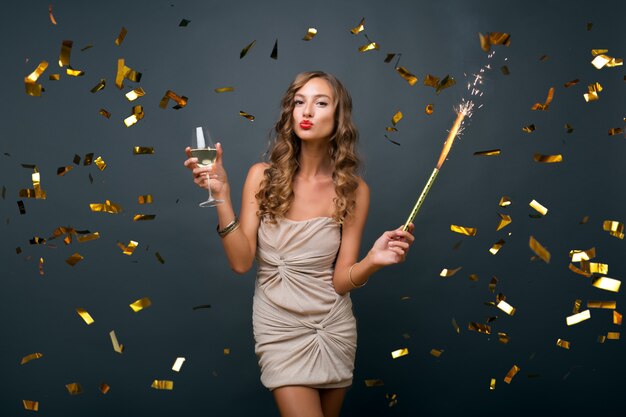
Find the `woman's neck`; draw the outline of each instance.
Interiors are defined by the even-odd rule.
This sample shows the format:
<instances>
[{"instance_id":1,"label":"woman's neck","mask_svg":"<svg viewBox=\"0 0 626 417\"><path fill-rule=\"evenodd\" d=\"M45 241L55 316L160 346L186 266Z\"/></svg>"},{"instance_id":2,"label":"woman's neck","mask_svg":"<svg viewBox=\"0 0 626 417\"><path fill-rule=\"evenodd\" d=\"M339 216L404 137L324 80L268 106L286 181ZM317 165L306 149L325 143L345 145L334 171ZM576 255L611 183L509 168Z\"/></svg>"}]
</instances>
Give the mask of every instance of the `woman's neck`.
<instances>
[{"instance_id":1,"label":"woman's neck","mask_svg":"<svg viewBox=\"0 0 626 417\"><path fill-rule=\"evenodd\" d=\"M328 142L322 143L301 142L301 146L300 153L298 157L298 161L299 167L297 175L304 178L307 178L319 176L332 176L332 161L329 152L329 146Z\"/></svg>"}]
</instances>

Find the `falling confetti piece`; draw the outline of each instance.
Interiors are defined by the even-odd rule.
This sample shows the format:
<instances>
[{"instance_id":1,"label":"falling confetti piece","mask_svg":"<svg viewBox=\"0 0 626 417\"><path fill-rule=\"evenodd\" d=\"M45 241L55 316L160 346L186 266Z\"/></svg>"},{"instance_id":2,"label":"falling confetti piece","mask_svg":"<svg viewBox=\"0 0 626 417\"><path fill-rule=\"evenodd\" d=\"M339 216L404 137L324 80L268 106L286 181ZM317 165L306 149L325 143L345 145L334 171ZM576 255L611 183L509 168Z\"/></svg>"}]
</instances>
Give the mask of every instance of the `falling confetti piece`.
<instances>
[{"instance_id":1,"label":"falling confetti piece","mask_svg":"<svg viewBox=\"0 0 626 417\"><path fill-rule=\"evenodd\" d=\"M154 154L154 148L152 147L146 147L137 146L133 147L133 155L149 155Z\"/></svg>"},{"instance_id":2,"label":"falling confetti piece","mask_svg":"<svg viewBox=\"0 0 626 417\"><path fill-rule=\"evenodd\" d=\"M115 44L118 46L120 46L127 34L127 29L124 27L122 27L119 33L117 38L115 40Z\"/></svg>"},{"instance_id":3,"label":"falling confetti piece","mask_svg":"<svg viewBox=\"0 0 626 417\"><path fill-rule=\"evenodd\" d=\"M541 259L546 263L550 262L551 255L549 251L544 247L532 236L530 236L529 242L529 246L532 251Z\"/></svg>"},{"instance_id":4,"label":"falling confetti piece","mask_svg":"<svg viewBox=\"0 0 626 417\"><path fill-rule=\"evenodd\" d=\"M120 354L122 354L124 349L123 345L119 344L114 330L111 330L109 334L112 344L114 351Z\"/></svg>"},{"instance_id":5,"label":"falling confetti piece","mask_svg":"<svg viewBox=\"0 0 626 417\"><path fill-rule=\"evenodd\" d=\"M25 206L23 202L24 201L17 201L17 203L20 215L26 214Z\"/></svg>"},{"instance_id":6,"label":"falling confetti piece","mask_svg":"<svg viewBox=\"0 0 626 417\"><path fill-rule=\"evenodd\" d=\"M151 385L152 388L162 390L173 390L173 381L169 380L154 380Z\"/></svg>"},{"instance_id":7,"label":"falling confetti piece","mask_svg":"<svg viewBox=\"0 0 626 417\"><path fill-rule=\"evenodd\" d=\"M620 332L608 332L606 338L609 340L619 340L620 338Z\"/></svg>"},{"instance_id":8,"label":"falling confetti piece","mask_svg":"<svg viewBox=\"0 0 626 417\"><path fill-rule=\"evenodd\" d=\"M82 393L83 391L81 385L78 383L69 383L71 384L66 384L65 386L67 390L70 395L77 395Z\"/></svg>"},{"instance_id":9,"label":"falling confetti piece","mask_svg":"<svg viewBox=\"0 0 626 417\"><path fill-rule=\"evenodd\" d=\"M385 396L388 402L388 405L390 408L395 406L396 404L397 406L397 394L385 394Z\"/></svg>"},{"instance_id":10,"label":"falling confetti piece","mask_svg":"<svg viewBox=\"0 0 626 417\"><path fill-rule=\"evenodd\" d=\"M160 262L158 263L164 264L165 262L161 255L160 256L159 252L156 252L155 255L157 259Z\"/></svg>"},{"instance_id":11,"label":"falling confetti piece","mask_svg":"<svg viewBox=\"0 0 626 417\"><path fill-rule=\"evenodd\" d=\"M149 195L142 195L138 196L138 204L151 204L153 201L152 195L148 194Z\"/></svg>"},{"instance_id":12,"label":"falling confetti piece","mask_svg":"<svg viewBox=\"0 0 626 417\"><path fill-rule=\"evenodd\" d=\"M170 90L167 90L160 102L159 107L163 109L166 109L168 103L170 99L171 99L177 103L176 105L171 108L178 110L185 107L187 105L188 99L187 97L178 95L174 92Z\"/></svg>"},{"instance_id":13,"label":"falling confetti piece","mask_svg":"<svg viewBox=\"0 0 626 417\"><path fill-rule=\"evenodd\" d=\"M310 41L311 40L315 37L317 33L317 29L315 28L309 28L306 35L304 36L302 40L306 41Z\"/></svg>"},{"instance_id":14,"label":"falling confetti piece","mask_svg":"<svg viewBox=\"0 0 626 417\"><path fill-rule=\"evenodd\" d=\"M486 36L479 32L479 38L481 49L485 52L489 52L491 46L499 45L503 45L507 47L510 45L510 35L506 33L498 32L487 32Z\"/></svg>"},{"instance_id":15,"label":"falling confetti piece","mask_svg":"<svg viewBox=\"0 0 626 417\"><path fill-rule=\"evenodd\" d=\"M101 383L103 384L100 384L99 388L102 394L107 394L110 390L110 386L107 384L105 383Z\"/></svg>"},{"instance_id":16,"label":"falling confetti piece","mask_svg":"<svg viewBox=\"0 0 626 417\"><path fill-rule=\"evenodd\" d=\"M365 18L362 18L359 24L355 27L350 30L350 32L354 35L356 35L364 30L364 28Z\"/></svg>"},{"instance_id":17,"label":"falling confetti piece","mask_svg":"<svg viewBox=\"0 0 626 417\"><path fill-rule=\"evenodd\" d=\"M395 53L388 53L386 56L386 58L384 60L385 63L390 63L392 60L396 55Z\"/></svg>"},{"instance_id":18,"label":"falling confetti piece","mask_svg":"<svg viewBox=\"0 0 626 417\"><path fill-rule=\"evenodd\" d=\"M409 354L408 348L401 348L403 349L399 349L392 352L391 353L392 358L395 359L400 357L405 356Z\"/></svg>"},{"instance_id":19,"label":"falling confetti piece","mask_svg":"<svg viewBox=\"0 0 626 417\"><path fill-rule=\"evenodd\" d=\"M256 41L257 40L253 40L253 41L243 48L240 53L240 59L241 59L246 56L246 55L253 46L255 45Z\"/></svg>"},{"instance_id":20,"label":"falling confetti piece","mask_svg":"<svg viewBox=\"0 0 626 417\"><path fill-rule=\"evenodd\" d=\"M548 111L549 104L552 102L554 94L554 86L549 89L548 95L544 103L543 104L539 103L534 104L531 108L531 110L539 110Z\"/></svg>"},{"instance_id":21,"label":"falling confetti piece","mask_svg":"<svg viewBox=\"0 0 626 417\"><path fill-rule=\"evenodd\" d=\"M395 67L396 71L400 74L400 76L406 80L410 86L414 86L417 83L418 79L415 75L411 74L406 68L402 67Z\"/></svg>"},{"instance_id":22,"label":"falling confetti piece","mask_svg":"<svg viewBox=\"0 0 626 417\"><path fill-rule=\"evenodd\" d=\"M560 339L557 339L556 344L558 346L562 348L567 349L569 350L571 346L569 341L564 340Z\"/></svg>"},{"instance_id":23,"label":"falling confetti piece","mask_svg":"<svg viewBox=\"0 0 626 417\"><path fill-rule=\"evenodd\" d=\"M593 279L592 284L594 287L613 292L619 292L620 287L621 285L621 281L616 279L605 277L600 277Z\"/></svg>"},{"instance_id":24,"label":"falling confetti piece","mask_svg":"<svg viewBox=\"0 0 626 417\"><path fill-rule=\"evenodd\" d=\"M399 111L395 113L392 118L392 124L395 126L403 117L403 115L401 111Z\"/></svg>"},{"instance_id":25,"label":"falling confetti piece","mask_svg":"<svg viewBox=\"0 0 626 417\"><path fill-rule=\"evenodd\" d=\"M503 75L510 75L510 71L508 67L509 66L503 65L505 66L501 66L501 68L500 68Z\"/></svg>"},{"instance_id":26,"label":"falling confetti piece","mask_svg":"<svg viewBox=\"0 0 626 417\"><path fill-rule=\"evenodd\" d=\"M500 205L498 206L504 207L508 206L512 204L512 202L510 198L506 196L502 196L498 204Z\"/></svg>"},{"instance_id":27,"label":"falling confetti piece","mask_svg":"<svg viewBox=\"0 0 626 417\"><path fill-rule=\"evenodd\" d=\"M270 58L276 60L278 59L278 41L276 38L274 46L270 55Z\"/></svg>"},{"instance_id":28,"label":"falling confetti piece","mask_svg":"<svg viewBox=\"0 0 626 417\"><path fill-rule=\"evenodd\" d=\"M520 369L517 365L513 365L513 367L509 370L504 379L504 382L508 384L510 384L513 378L520 370Z\"/></svg>"},{"instance_id":29,"label":"falling confetti piece","mask_svg":"<svg viewBox=\"0 0 626 417\"><path fill-rule=\"evenodd\" d=\"M587 308L609 309L613 310L616 309L616 301L603 301L589 300L587 303Z\"/></svg>"},{"instance_id":30,"label":"falling confetti piece","mask_svg":"<svg viewBox=\"0 0 626 417\"><path fill-rule=\"evenodd\" d=\"M536 129L534 124L530 124L532 125L525 126L521 129L525 132L528 133L532 133Z\"/></svg>"},{"instance_id":31,"label":"falling confetti piece","mask_svg":"<svg viewBox=\"0 0 626 417\"><path fill-rule=\"evenodd\" d=\"M456 84L456 80L452 77L449 75L447 75L437 84L436 89L436 93L437 95L444 89L451 87Z\"/></svg>"},{"instance_id":32,"label":"falling confetti piece","mask_svg":"<svg viewBox=\"0 0 626 417\"><path fill-rule=\"evenodd\" d=\"M122 208L120 205L113 203L109 200L105 200L105 203L91 203L90 208L92 212L104 212L112 214L117 214L122 212Z\"/></svg>"},{"instance_id":33,"label":"falling confetti piece","mask_svg":"<svg viewBox=\"0 0 626 417\"><path fill-rule=\"evenodd\" d=\"M468 325L468 330L473 331L475 331L482 334L487 334L487 335L491 334L491 327L488 325L474 322L470 322Z\"/></svg>"},{"instance_id":34,"label":"falling confetti piece","mask_svg":"<svg viewBox=\"0 0 626 417\"><path fill-rule=\"evenodd\" d=\"M186 19L182 19L179 24L179 27L187 27L188 25L191 21Z\"/></svg>"},{"instance_id":35,"label":"falling confetti piece","mask_svg":"<svg viewBox=\"0 0 626 417\"><path fill-rule=\"evenodd\" d=\"M608 135L611 136L617 135L621 135L623 132L622 128L618 128L620 127L616 128L610 128L608 132Z\"/></svg>"},{"instance_id":36,"label":"falling confetti piece","mask_svg":"<svg viewBox=\"0 0 626 417\"><path fill-rule=\"evenodd\" d=\"M516 309L506 302L507 301L502 300L497 304L497 308L498 308L506 313L511 316L513 316L516 310Z\"/></svg>"},{"instance_id":37,"label":"falling confetti piece","mask_svg":"<svg viewBox=\"0 0 626 417\"><path fill-rule=\"evenodd\" d=\"M365 52L374 50L378 50L380 49L378 44L375 42L371 42L369 43L364 45L358 48L358 51L361 52Z\"/></svg>"},{"instance_id":38,"label":"falling confetti piece","mask_svg":"<svg viewBox=\"0 0 626 417\"><path fill-rule=\"evenodd\" d=\"M41 94L44 90L41 84L37 84L36 82L48 66L48 62L44 60L40 62L40 63L37 67L31 74L24 78L25 86L27 94L33 96L41 96Z\"/></svg>"},{"instance_id":39,"label":"falling confetti piece","mask_svg":"<svg viewBox=\"0 0 626 417\"><path fill-rule=\"evenodd\" d=\"M569 253L570 259L571 257L572 262L576 262L587 261L596 257L596 251L595 247L593 247L587 250L571 250Z\"/></svg>"},{"instance_id":40,"label":"falling confetti piece","mask_svg":"<svg viewBox=\"0 0 626 417\"><path fill-rule=\"evenodd\" d=\"M255 120L255 116L254 116L243 111L239 111L239 115L247 119L252 122L253 121Z\"/></svg>"},{"instance_id":41,"label":"falling confetti piece","mask_svg":"<svg viewBox=\"0 0 626 417\"><path fill-rule=\"evenodd\" d=\"M20 365L23 365L33 360L40 359L44 355L40 353L32 353L22 358L20 362Z\"/></svg>"},{"instance_id":42,"label":"falling confetti piece","mask_svg":"<svg viewBox=\"0 0 626 417\"><path fill-rule=\"evenodd\" d=\"M493 244L489 251L492 255L496 255L502 247L506 242L502 239Z\"/></svg>"},{"instance_id":43,"label":"falling confetti piece","mask_svg":"<svg viewBox=\"0 0 626 417\"><path fill-rule=\"evenodd\" d=\"M454 329L457 334L460 334L460 328L458 324L455 319L456 318L452 318L451 323Z\"/></svg>"},{"instance_id":44,"label":"falling confetti piece","mask_svg":"<svg viewBox=\"0 0 626 417\"><path fill-rule=\"evenodd\" d=\"M108 119L110 118L111 114L110 112L109 112L105 109L101 108L98 113Z\"/></svg>"},{"instance_id":45,"label":"falling confetti piece","mask_svg":"<svg viewBox=\"0 0 626 417\"><path fill-rule=\"evenodd\" d=\"M106 169L107 165L105 161L103 160L101 156L98 156L94 161L94 162L100 171L104 171Z\"/></svg>"},{"instance_id":46,"label":"falling confetti piece","mask_svg":"<svg viewBox=\"0 0 626 417\"><path fill-rule=\"evenodd\" d=\"M125 94L126 99L131 102L145 95L145 91L140 87L139 87L132 90Z\"/></svg>"},{"instance_id":47,"label":"falling confetti piece","mask_svg":"<svg viewBox=\"0 0 626 417\"><path fill-rule=\"evenodd\" d=\"M431 349L430 354L435 357L439 358L442 354L444 351L445 350L433 349L435 348Z\"/></svg>"},{"instance_id":48,"label":"falling confetti piece","mask_svg":"<svg viewBox=\"0 0 626 417\"><path fill-rule=\"evenodd\" d=\"M67 172L71 171L74 167L72 166L67 166L63 167L59 167L57 170L57 175L60 176L64 176Z\"/></svg>"},{"instance_id":49,"label":"falling confetti piece","mask_svg":"<svg viewBox=\"0 0 626 417\"><path fill-rule=\"evenodd\" d=\"M203 304L205 305L200 305L192 307L192 310L205 309L210 309L211 307L211 305L209 304Z\"/></svg>"},{"instance_id":50,"label":"falling confetti piece","mask_svg":"<svg viewBox=\"0 0 626 417\"><path fill-rule=\"evenodd\" d=\"M76 311L80 317L84 320L87 325L92 325L90 324L94 323L94 320L88 312L82 308L76 308Z\"/></svg>"},{"instance_id":51,"label":"falling confetti piece","mask_svg":"<svg viewBox=\"0 0 626 417\"><path fill-rule=\"evenodd\" d=\"M460 267L453 269L449 269L445 268L441 271L439 275L442 277L451 277L456 274L456 273L462 269L462 267Z\"/></svg>"},{"instance_id":52,"label":"falling confetti piece","mask_svg":"<svg viewBox=\"0 0 626 417\"><path fill-rule=\"evenodd\" d=\"M124 119L124 124L128 127L129 127L135 124L140 120L143 119L144 115L143 107L141 105L137 105L132 107L132 114L128 117Z\"/></svg>"},{"instance_id":53,"label":"falling confetti piece","mask_svg":"<svg viewBox=\"0 0 626 417\"><path fill-rule=\"evenodd\" d=\"M60 68L61 67L68 66L70 65L70 61L71 51L73 45L73 41L69 40L63 40L62 43L61 50L58 62Z\"/></svg>"},{"instance_id":54,"label":"falling confetti piece","mask_svg":"<svg viewBox=\"0 0 626 417\"><path fill-rule=\"evenodd\" d=\"M83 256L78 253L75 253L69 257L65 260L66 263L73 267L74 266L79 262L83 260L84 258Z\"/></svg>"},{"instance_id":55,"label":"falling confetti piece","mask_svg":"<svg viewBox=\"0 0 626 417\"><path fill-rule=\"evenodd\" d=\"M144 297L144 298L139 299L129 305L131 309L135 312L138 312L142 310L151 306L151 301L148 297Z\"/></svg>"},{"instance_id":56,"label":"falling confetti piece","mask_svg":"<svg viewBox=\"0 0 626 417\"><path fill-rule=\"evenodd\" d=\"M106 85L106 81L105 79L101 79L90 91L91 93L95 93L99 91L104 89Z\"/></svg>"},{"instance_id":57,"label":"falling confetti piece","mask_svg":"<svg viewBox=\"0 0 626 417\"><path fill-rule=\"evenodd\" d=\"M493 150L478 151L473 154L475 156L497 156L501 154L501 150L499 149L491 149Z\"/></svg>"},{"instance_id":58,"label":"falling confetti piece","mask_svg":"<svg viewBox=\"0 0 626 417\"><path fill-rule=\"evenodd\" d=\"M226 355L230 355L231 351L230 348L224 348L223 350L223 354Z\"/></svg>"},{"instance_id":59,"label":"falling confetti piece","mask_svg":"<svg viewBox=\"0 0 626 417\"><path fill-rule=\"evenodd\" d=\"M549 56L547 55L543 55L538 59L543 62L544 62L548 60L549 58Z\"/></svg>"},{"instance_id":60,"label":"falling confetti piece","mask_svg":"<svg viewBox=\"0 0 626 417\"><path fill-rule=\"evenodd\" d=\"M510 224L512 221L511 217L508 215L500 213L498 213L498 215L500 218L499 222L497 226L496 231L498 231Z\"/></svg>"},{"instance_id":61,"label":"falling confetti piece","mask_svg":"<svg viewBox=\"0 0 626 417\"><path fill-rule=\"evenodd\" d=\"M40 410L39 409L39 403L38 401L26 400L21 400L23 401L23 405L25 410L36 411Z\"/></svg>"},{"instance_id":62,"label":"falling confetti piece","mask_svg":"<svg viewBox=\"0 0 626 417\"><path fill-rule=\"evenodd\" d=\"M477 228L462 226L451 224L449 229L453 232L464 235L469 236L476 236L477 232Z\"/></svg>"},{"instance_id":63,"label":"falling confetti piece","mask_svg":"<svg viewBox=\"0 0 626 417\"><path fill-rule=\"evenodd\" d=\"M616 311L613 311L613 324L618 325L622 325L622 314Z\"/></svg>"},{"instance_id":64,"label":"falling confetti piece","mask_svg":"<svg viewBox=\"0 0 626 417\"><path fill-rule=\"evenodd\" d=\"M590 310L585 310L581 312L567 317L566 320L567 325L570 326L574 325L591 318Z\"/></svg>"},{"instance_id":65,"label":"falling confetti piece","mask_svg":"<svg viewBox=\"0 0 626 417\"><path fill-rule=\"evenodd\" d=\"M469 277L470 280L474 282L476 282L480 279L479 278L477 274L470 274Z\"/></svg>"},{"instance_id":66,"label":"falling confetti piece","mask_svg":"<svg viewBox=\"0 0 626 417\"><path fill-rule=\"evenodd\" d=\"M506 333L500 332L498 334L498 341L503 344L507 344L510 342L510 338Z\"/></svg>"},{"instance_id":67,"label":"falling confetti piece","mask_svg":"<svg viewBox=\"0 0 626 417\"><path fill-rule=\"evenodd\" d=\"M117 246L120 247L125 255L131 256L138 245L140 243L131 240L128 245L124 245L120 242L117 242Z\"/></svg>"},{"instance_id":68,"label":"falling confetti piece","mask_svg":"<svg viewBox=\"0 0 626 417\"><path fill-rule=\"evenodd\" d=\"M156 216L157 215L151 214L138 214L133 217L133 221L145 221L154 220Z\"/></svg>"},{"instance_id":69,"label":"falling confetti piece","mask_svg":"<svg viewBox=\"0 0 626 417\"><path fill-rule=\"evenodd\" d=\"M234 91L234 87L219 87L221 88L216 88L214 91L217 93L231 92Z\"/></svg>"},{"instance_id":70,"label":"falling confetti piece","mask_svg":"<svg viewBox=\"0 0 626 417\"><path fill-rule=\"evenodd\" d=\"M579 79L575 79L570 81L569 81L564 84L564 87L567 88L571 87L577 84L580 80Z\"/></svg>"},{"instance_id":71,"label":"falling confetti piece","mask_svg":"<svg viewBox=\"0 0 626 417\"><path fill-rule=\"evenodd\" d=\"M605 220L603 223L603 230L608 231L610 235L616 237L620 239L624 239L624 224L618 221L610 220Z\"/></svg>"},{"instance_id":72,"label":"falling confetti piece","mask_svg":"<svg viewBox=\"0 0 626 417\"><path fill-rule=\"evenodd\" d=\"M432 115L432 114L434 111L434 105L432 104L427 104L425 108L425 113L428 115Z\"/></svg>"},{"instance_id":73,"label":"falling confetti piece","mask_svg":"<svg viewBox=\"0 0 626 417\"><path fill-rule=\"evenodd\" d=\"M183 357L177 357L172 367L172 370L176 372L180 372L180 370L186 359Z\"/></svg>"},{"instance_id":74,"label":"falling confetti piece","mask_svg":"<svg viewBox=\"0 0 626 417\"><path fill-rule=\"evenodd\" d=\"M379 379L365 379L364 382L367 388L368 387L373 387L384 386L384 384L383 380Z\"/></svg>"},{"instance_id":75,"label":"falling confetti piece","mask_svg":"<svg viewBox=\"0 0 626 417\"><path fill-rule=\"evenodd\" d=\"M52 4L50 4L49 7L49 16L50 20L53 25L57 25L57 23L53 15L52 10Z\"/></svg>"},{"instance_id":76,"label":"falling confetti piece","mask_svg":"<svg viewBox=\"0 0 626 417\"><path fill-rule=\"evenodd\" d=\"M125 59L121 57L118 61L118 67L116 75L116 79L115 83L120 91L123 87L123 80L126 79L133 82L140 82L142 75L142 73L135 70L125 65Z\"/></svg>"},{"instance_id":77,"label":"falling confetti piece","mask_svg":"<svg viewBox=\"0 0 626 417\"><path fill-rule=\"evenodd\" d=\"M490 390L495 390L496 386L496 380L495 378L491 378L490 384L489 387Z\"/></svg>"},{"instance_id":78,"label":"falling confetti piece","mask_svg":"<svg viewBox=\"0 0 626 417\"><path fill-rule=\"evenodd\" d=\"M535 153L533 157L534 161L541 163L558 163L563 161L563 158L561 154L550 155L546 155L537 153Z\"/></svg>"}]
</instances>

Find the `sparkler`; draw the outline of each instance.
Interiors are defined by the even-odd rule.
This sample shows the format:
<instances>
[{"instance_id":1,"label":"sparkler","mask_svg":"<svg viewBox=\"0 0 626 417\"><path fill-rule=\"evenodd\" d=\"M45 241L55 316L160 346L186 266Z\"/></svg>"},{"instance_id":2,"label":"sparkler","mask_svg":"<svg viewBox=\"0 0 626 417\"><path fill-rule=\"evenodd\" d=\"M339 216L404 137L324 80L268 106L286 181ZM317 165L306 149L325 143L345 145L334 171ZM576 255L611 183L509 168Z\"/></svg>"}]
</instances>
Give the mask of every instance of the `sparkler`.
<instances>
[{"instance_id":1,"label":"sparkler","mask_svg":"<svg viewBox=\"0 0 626 417\"><path fill-rule=\"evenodd\" d=\"M463 122L466 117L471 117L474 106L474 101L463 99L460 105L455 109L457 116L444 143L443 148L438 161L421 193L416 202L411 213L403 226L403 230L406 231L415 218L423 203L447 157L450 151L455 138L463 131ZM490 69L489 64L481 69L479 73L475 75L473 82L468 82L467 88L471 96L476 96L481 97L483 93L478 87L483 81L483 74L485 69ZM487 57L492 58L493 52ZM482 103L479 107L478 108L482 107Z\"/></svg>"}]
</instances>

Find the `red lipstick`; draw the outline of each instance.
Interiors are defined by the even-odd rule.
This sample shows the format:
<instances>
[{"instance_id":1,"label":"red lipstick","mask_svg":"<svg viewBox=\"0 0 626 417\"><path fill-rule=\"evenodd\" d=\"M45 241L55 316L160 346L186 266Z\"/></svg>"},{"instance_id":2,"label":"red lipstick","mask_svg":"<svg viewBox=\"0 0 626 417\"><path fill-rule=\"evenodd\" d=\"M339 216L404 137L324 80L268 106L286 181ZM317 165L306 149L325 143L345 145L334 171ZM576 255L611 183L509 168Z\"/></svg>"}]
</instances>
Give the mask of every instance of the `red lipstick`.
<instances>
[{"instance_id":1,"label":"red lipstick","mask_svg":"<svg viewBox=\"0 0 626 417\"><path fill-rule=\"evenodd\" d=\"M308 130L312 128L313 127L313 123L311 121L307 120L304 120L299 123L300 127L304 130Z\"/></svg>"}]
</instances>

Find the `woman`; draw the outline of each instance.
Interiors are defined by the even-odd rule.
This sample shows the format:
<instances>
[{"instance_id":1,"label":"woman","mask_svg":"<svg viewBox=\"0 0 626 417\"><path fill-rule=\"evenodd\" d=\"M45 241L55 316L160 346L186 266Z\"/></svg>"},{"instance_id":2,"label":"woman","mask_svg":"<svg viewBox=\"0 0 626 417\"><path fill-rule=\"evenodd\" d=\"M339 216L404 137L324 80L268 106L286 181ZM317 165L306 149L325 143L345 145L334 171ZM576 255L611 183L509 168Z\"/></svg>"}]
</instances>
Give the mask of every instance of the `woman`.
<instances>
[{"instance_id":1,"label":"woman","mask_svg":"<svg viewBox=\"0 0 626 417\"><path fill-rule=\"evenodd\" d=\"M359 163L355 151L357 132L351 117L351 97L335 76L321 72L307 72L298 75L287 90L282 100L281 115L275 126L275 139L270 150L268 163L257 163L250 168L243 189L241 213L238 219L230 200L230 187L222 161L222 147L217 143L217 160L211 168L199 168L188 147L185 166L193 171L194 182L206 189L208 173L213 194L225 202L217 207L219 233L231 268L241 275L251 268L256 257L258 264L253 310L253 326L262 383L272 391L282 416L337 417L347 388L351 385L356 347L356 327L349 292L364 285L371 274L384 266L404 261L413 235L401 228L383 233L364 258L357 262L360 244L369 205L369 187L356 173Z\"/></svg>"}]
</instances>

